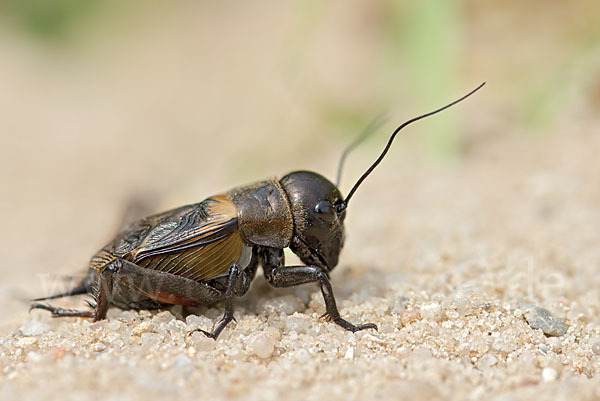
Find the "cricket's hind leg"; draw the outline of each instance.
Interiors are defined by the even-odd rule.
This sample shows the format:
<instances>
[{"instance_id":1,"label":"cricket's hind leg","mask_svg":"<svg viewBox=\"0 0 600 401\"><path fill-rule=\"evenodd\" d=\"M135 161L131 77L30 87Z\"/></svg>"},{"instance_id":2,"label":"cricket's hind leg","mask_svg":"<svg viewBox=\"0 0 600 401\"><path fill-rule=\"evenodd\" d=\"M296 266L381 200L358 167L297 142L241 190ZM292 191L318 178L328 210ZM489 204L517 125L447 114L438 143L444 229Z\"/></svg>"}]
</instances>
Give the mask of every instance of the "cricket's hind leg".
<instances>
[{"instance_id":1,"label":"cricket's hind leg","mask_svg":"<svg viewBox=\"0 0 600 401\"><path fill-rule=\"evenodd\" d=\"M225 326L233 319L233 298L244 294L248 289L252 278L255 272L256 263L252 269L244 270L236 263L231 266L223 289L216 283L198 282L182 277L167 273L144 268L123 259L117 258L102 268L101 272L97 274L97 281L90 291L90 295L96 303L88 302L93 310L86 311L82 310L63 309L41 303L35 303L31 305L31 309L43 309L51 312L53 317L73 316L82 317L89 317L96 321L104 319L109 305L138 305L140 294L159 304L176 304L189 306L210 305L225 300L225 313L215 328L212 332L201 331L208 336L216 339Z\"/></svg>"},{"instance_id":2,"label":"cricket's hind leg","mask_svg":"<svg viewBox=\"0 0 600 401\"><path fill-rule=\"evenodd\" d=\"M123 259L117 258L103 267L89 293L95 302L87 302L94 309L90 311L63 309L41 303L35 303L31 305L31 309L41 309L50 311L54 317L71 316L90 317L97 321L105 318L107 310L110 305L138 308L149 306L157 307L167 304L175 304L191 306L208 305L216 303L224 299L226 295L224 290L217 289L206 283L198 282L171 274L144 268ZM236 286L232 289L239 292L243 290Z\"/></svg>"},{"instance_id":3,"label":"cricket's hind leg","mask_svg":"<svg viewBox=\"0 0 600 401\"><path fill-rule=\"evenodd\" d=\"M94 317L94 311L88 311L69 309L58 308L50 305L39 303L33 303L29 309L41 309L46 310L51 312L53 317L87 317L91 318Z\"/></svg>"},{"instance_id":4,"label":"cricket's hind leg","mask_svg":"<svg viewBox=\"0 0 600 401\"><path fill-rule=\"evenodd\" d=\"M60 308L37 302L31 304L30 309L43 309L51 312L53 317L89 317L96 321L104 319L108 310L110 295L112 291L113 275L118 269L121 262L117 259L107 264L99 274L91 272L82 283L73 289L67 292L47 297L35 299L34 301L38 301L74 295L89 293L95 302L86 301L93 310L80 310ZM95 277L94 281L90 282L91 278Z\"/></svg>"}]
</instances>

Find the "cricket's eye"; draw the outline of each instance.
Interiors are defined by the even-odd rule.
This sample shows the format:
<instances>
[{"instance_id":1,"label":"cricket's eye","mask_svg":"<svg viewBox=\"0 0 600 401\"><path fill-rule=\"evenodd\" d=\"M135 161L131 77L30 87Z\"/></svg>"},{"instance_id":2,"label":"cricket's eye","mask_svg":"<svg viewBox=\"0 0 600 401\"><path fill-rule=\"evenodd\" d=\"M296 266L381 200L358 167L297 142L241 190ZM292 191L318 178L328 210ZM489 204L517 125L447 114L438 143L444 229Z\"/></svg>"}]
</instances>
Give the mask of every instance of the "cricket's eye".
<instances>
[{"instance_id":1,"label":"cricket's eye","mask_svg":"<svg viewBox=\"0 0 600 401\"><path fill-rule=\"evenodd\" d=\"M335 215L334 209L330 203L326 201L320 201L316 204L314 209L316 213L320 215L323 219L328 220L332 219Z\"/></svg>"}]
</instances>

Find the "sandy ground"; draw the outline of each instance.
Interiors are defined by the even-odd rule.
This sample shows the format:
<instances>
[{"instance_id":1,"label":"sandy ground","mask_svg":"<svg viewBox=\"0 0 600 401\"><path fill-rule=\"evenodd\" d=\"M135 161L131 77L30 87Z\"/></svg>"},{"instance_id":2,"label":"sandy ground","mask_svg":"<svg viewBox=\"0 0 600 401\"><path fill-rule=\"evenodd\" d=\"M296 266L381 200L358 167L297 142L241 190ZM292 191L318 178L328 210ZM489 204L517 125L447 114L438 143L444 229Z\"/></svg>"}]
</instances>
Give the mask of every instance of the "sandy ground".
<instances>
[{"instance_id":1,"label":"sandy ground","mask_svg":"<svg viewBox=\"0 0 600 401\"><path fill-rule=\"evenodd\" d=\"M429 100L414 94L412 84L429 87L404 66L404 53L394 53L398 63L386 65L377 24L386 8L369 1L338 1L319 18L294 18L298 10L290 5L219 6L196 2L147 14L135 7L113 28L98 23L94 39L76 37L71 48L46 47L5 27L0 27L1 110L0 205L0 400L226 399L231 400L362 400L377 399L596 400L600 395L600 166L598 52L573 43L596 43L583 34L597 28L591 9L558 4L542 8L517 1L505 8L470 8L457 58L461 62L451 85ZM28 299L52 291L69 274L82 273L90 256L113 235L131 198L143 199L155 211L195 202L233 186L303 168L333 176L336 161L351 135L327 113L373 115L386 108L394 112L383 132L391 132L392 125L442 103L488 79L489 85L471 100L406 132L352 201L347 217L347 241L332 281L342 315L354 323L375 322L380 330L352 334L318 318L325 311L320 293L311 285L285 290L270 289L260 274L247 295L236 302L236 319L215 342L191 330L212 327L223 307L147 312L110 310L107 320L95 324L83 319L52 319L45 311L28 311ZM427 156L422 135L445 134L447 120L465 141L465 153L451 160ZM385 134L378 134L355 152L349 160L341 189L345 192L379 151ZM540 110L551 115L532 122L525 108L541 100ZM548 310L549 327L539 325L533 307ZM83 307L85 298L55 301L67 307ZM387 69L394 72L381 81L380 74Z\"/></svg>"},{"instance_id":2,"label":"sandy ground","mask_svg":"<svg viewBox=\"0 0 600 401\"><path fill-rule=\"evenodd\" d=\"M600 137L590 133L599 126L579 126L571 135L514 141L509 139L487 144L455 167L389 161L373 176L351 206L348 221L348 239L341 261L332 278L342 314L354 322L376 322L380 330L352 334L317 318L324 312L321 296L312 285L290 290L270 290L262 277L256 279L249 293L237 302L236 319L215 342L198 333L188 336L195 327L210 328L221 312L220 308L155 312L110 311L108 319L95 324L83 319L53 319L41 310L28 314L21 303L0 342L1 372L0 396L4 399L164 399L308 399L484 399L503 400L558 399L598 399L600 395L600 349L598 225L600 221L597 153ZM525 321L527 304L543 307L567 325L566 334L548 337ZM82 299L61 303L78 306Z\"/></svg>"}]
</instances>

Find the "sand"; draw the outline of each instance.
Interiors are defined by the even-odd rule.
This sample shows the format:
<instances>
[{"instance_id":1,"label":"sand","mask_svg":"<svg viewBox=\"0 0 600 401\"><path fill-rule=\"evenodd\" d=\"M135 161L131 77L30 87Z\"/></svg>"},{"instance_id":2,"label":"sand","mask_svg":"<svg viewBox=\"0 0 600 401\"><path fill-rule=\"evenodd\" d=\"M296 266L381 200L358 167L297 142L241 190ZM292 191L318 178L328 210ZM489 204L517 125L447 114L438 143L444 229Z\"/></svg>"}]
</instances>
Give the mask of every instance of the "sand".
<instances>
[{"instance_id":1,"label":"sand","mask_svg":"<svg viewBox=\"0 0 600 401\"><path fill-rule=\"evenodd\" d=\"M409 3L337 1L324 8L281 2L226 3L186 2L146 10L137 3L107 12L105 19L85 19L65 44L40 41L9 22L0 26L1 108L0 209L0 399L5 400L314 400L600 400L600 119L597 5L474 2L461 5L456 27L439 27L437 15L422 28ZM192 330L212 328L223 307L141 312L110 309L107 320L95 323L80 318L52 319L46 311L28 311L28 299L43 295L70 273L81 274L90 256L113 235L131 198L143 198L154 212L194 202L237 185L301 169L314 169L332 178L341 149L371 116L390 109L390 123L350 156L342 185L344 193L375 156L394 125L463 94L483 80L489 81L485 89L467 102L412 128L397 140L388 157L354 197L348 211L346 245L331 278L341 314L354 323L375 322L380 328L352 334L318 318L325 310L316 286L271 290L260 273L246 296L236 301L235 319L215 342ZM442 156L430 152L453 135L462 138L462 153ZM64 307L85 307L83 297L53 302ZM431 29L433 36L423 43L401 33L410 25L415 39ZM381 25L395 17L399 28Z\"/></svg>"},{"instance_id":2,"label":"sand","mask_svg":"<svg viewBox=\"0 0 600 401\"><path fill-rule=\"evenodd\" d=\"M318 318L325 311L318 288L309 285L287 290L271 290L260 275L247 295L236 302L235 319L216 342L191 330L211 327L223 311L221 307L144 312L111 309L107 320L95 323L79 318L53 319L43 311L27 312L25 304L18 304L11 326L0 340L0 397L5 400L138 399L342 400L391 399L588 400L600 398L599 238L598 225L600 221L597 154L600 138L589 133L593 125L581 128L573 137L553 136L527 141L507 139L488 144L452 167L426 162L410 167L407 162L390 161L373 176L348 211L348 242L332 279L342 315L356 323L375 322L380 330L351 333ZM558 331L547 335L533 324L532 307L545 308ZM56 301L62 305L81 306L82 299Z\"/></svg>"}]
</instances>

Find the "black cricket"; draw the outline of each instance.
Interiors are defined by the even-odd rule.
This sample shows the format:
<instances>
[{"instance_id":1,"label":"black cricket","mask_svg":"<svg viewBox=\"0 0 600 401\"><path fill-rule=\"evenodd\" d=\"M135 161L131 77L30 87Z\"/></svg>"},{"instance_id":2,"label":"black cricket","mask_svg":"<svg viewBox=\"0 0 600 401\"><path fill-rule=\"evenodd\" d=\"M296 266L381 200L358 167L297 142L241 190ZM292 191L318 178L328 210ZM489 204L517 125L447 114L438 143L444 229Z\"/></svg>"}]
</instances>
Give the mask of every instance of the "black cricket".
<instances>
[{"instance_id":1,"label":"black cricket","mask_svg":"<svg viewBox=\"0 0 600 401\"><path fill-rule=\"evenodd\" d=\"M354 325L340 316L328 274L337 264L344 241L344 221L348 204L358 187L384 158L398 132L411 123L439 112L467 98L482 87L484 83L465 96L439 109L406 121L393 132L380 156L363 174L344 198L337 186L316 172L302 171L291 172L279 180L271 179L234 189L224 194L211 197L201 202L147 217L130 225L92 257L86 277L80 284L66 292L33 300L31 308L49 310L54 317L70 316L87 317L97 321L105 318L110 305L125 309L155 309L174 304L191 306L210 305L224 301L225 313L212 332L197 329L214 340L233 318L234 298L246 293L261 263L266 280L274 287L288 287L315 282L320 285L326 308L325 318L352 332L378 327L372 323ZM95 302L87 301L92 310L64 309L45 304L38 301L88 293ZM285 266L283 249L288 246L306 265Z\"/></svg>"}]
</instances>

